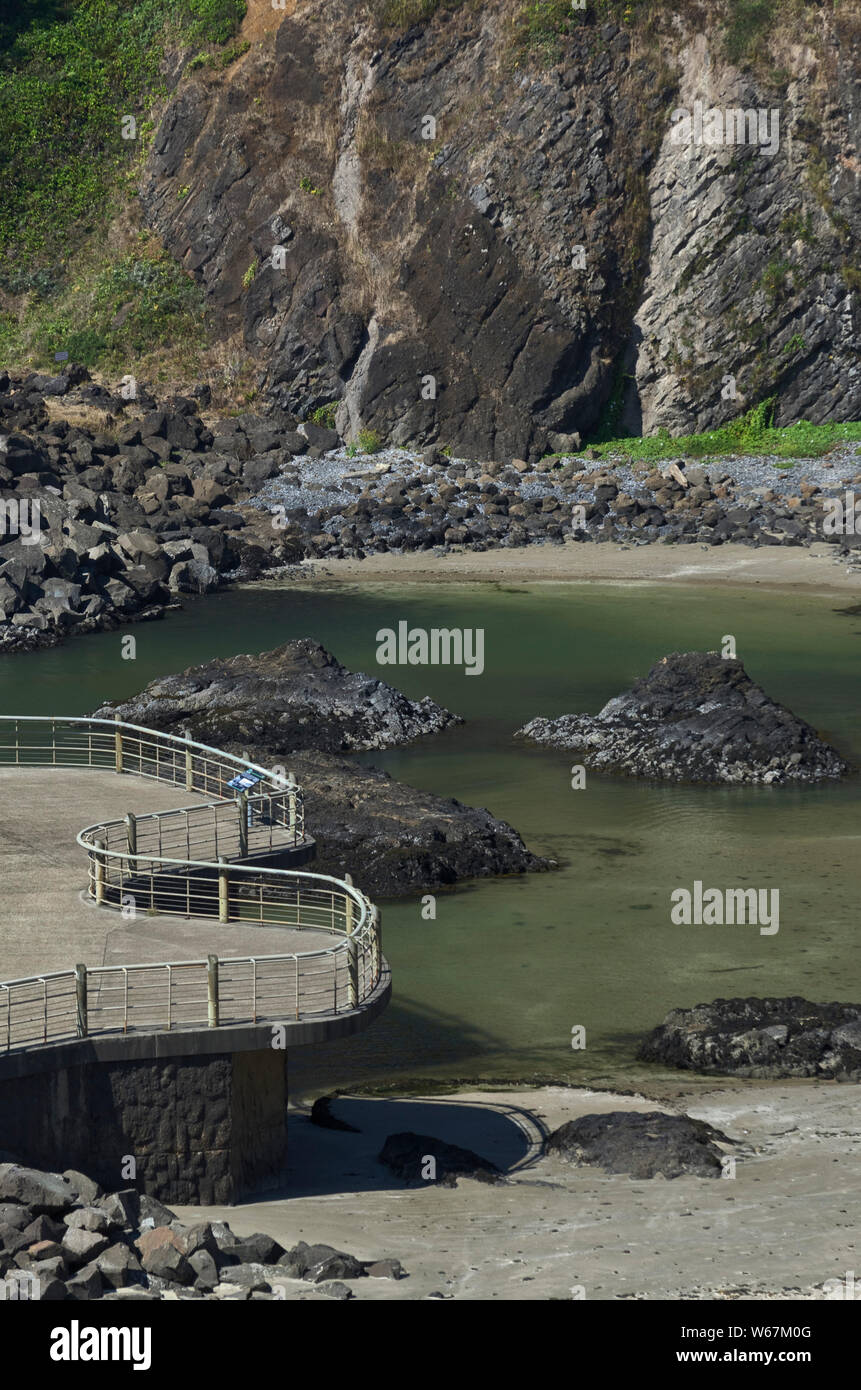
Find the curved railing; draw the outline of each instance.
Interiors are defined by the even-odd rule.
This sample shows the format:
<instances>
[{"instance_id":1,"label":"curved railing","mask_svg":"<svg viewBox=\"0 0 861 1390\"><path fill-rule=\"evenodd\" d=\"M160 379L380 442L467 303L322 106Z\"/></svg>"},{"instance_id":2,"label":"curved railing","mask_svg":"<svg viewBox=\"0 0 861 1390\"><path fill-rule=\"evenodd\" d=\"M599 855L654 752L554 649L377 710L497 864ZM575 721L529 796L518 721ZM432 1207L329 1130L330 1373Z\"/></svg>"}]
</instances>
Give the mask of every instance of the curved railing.
<instances>
[{"instance_id":1,"label":"curved railing","mask_svg":"<svg viewBox=\"0 0 861 1390\"><path fill-rule=\"evenodd\" d=\"M0 716L0 766L88 767L148 777L219 798L143 816L134 815L84 828L76 838L88 855L88 894L96 904L119 909L125 917L168 914L336 935L338 941L304 951L148 964L76 968L0 983L0 1048L7 1050L96 1035L301 1019L353 1010L375 991L382 973L380 912L350 881L252 861L259 857L291 855L306 846L302 791L285 769L268 770L201 743L115 720ZM239 775L245 785L229 787Z\"/></svg>"}]
</instances>

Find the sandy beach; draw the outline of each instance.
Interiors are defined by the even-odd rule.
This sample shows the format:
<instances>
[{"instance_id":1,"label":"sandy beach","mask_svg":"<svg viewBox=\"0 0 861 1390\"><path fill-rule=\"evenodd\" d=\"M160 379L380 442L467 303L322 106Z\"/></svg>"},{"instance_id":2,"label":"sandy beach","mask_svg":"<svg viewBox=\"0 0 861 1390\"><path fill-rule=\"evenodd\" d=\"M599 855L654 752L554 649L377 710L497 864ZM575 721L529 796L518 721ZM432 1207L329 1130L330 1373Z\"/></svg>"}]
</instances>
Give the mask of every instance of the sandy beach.
<instances>
[{"instance_id":1,"label":"sandy beach","mask_svg":"<svg viewBox=\"0 0 861 1390\"><path fill-rule=\"evenodd\" d=\"M306 560L291 573L295 581L312 580L316 585L469 584L684 584L730 585L766 589L796 589L848 596L861 595L861 574L848 571L845 562L836 563L836 547L819 541L809 549L772 546L753 549L745 545L652 545L628 546L610 541L597 545L569 542L564 545L533 545L491 550L450 550L441 556L418 549L408 555L371 555L362 560Z\"/></svg>"},{"instance_id":2,"label":"sandy beach","mask_svg":"<svg viewBox=\"0 0 861 1390\"><path fill-rule=\"evenodd\" d=\"M295 583L306 577L316 585L338 585L460 584L479 583L499 584L584 583L631 585L666 584L739 586L756 589L798 590L851 597L861 594L861 572L849 572L845 562L836 562L836 548L824 542L805 548L762 547L757 549L733 543L721 546L656 544L631 547L612 542L594 544L569 542L563 545L539 545L483 551L450 551L440 556L421 551L402 554L383 553L359 559L305 561L290 573Z\"/></svg>"},{"instance_id":3,"label":"sandy beach","mask_svg":"<svg viewBox=\"0 0 861 1390\"><path fill-rule=\"evenodd\" d=\"M177 1207L181 1219L222 1219L243 1236L262 1229L288 1247L300 1240L327 1243L363 1259L397 1257L410 1277L398 1280L366 1278L349 1282L356 1299L414 1300L435 1297L460 1300L825 1299L825 1280L842 1279L859 1264L857 1214L861 1185L861 1086L818 1082L728 1082L675 1103L565 1087L465 1092L434 1099L338 1098L332 1112L362 1132L333 1131L310 1124L307 1109L290 1112L289 1195L232 1207ZM707 1120L735 1142L725 1150L736 1158L734 1178L635 1179L541 1155L544 1137L565 1121L595 1112L657 1109ZM461 1178L456 1187L404 1187L376 1159L386 1135L404 1130L430 1134L472 1149L495 1162L508 1176L502 1186ZM285 1279L283 1297L318 1299L327 1295L314 1286Z\"/></svg>"}]
</instances>

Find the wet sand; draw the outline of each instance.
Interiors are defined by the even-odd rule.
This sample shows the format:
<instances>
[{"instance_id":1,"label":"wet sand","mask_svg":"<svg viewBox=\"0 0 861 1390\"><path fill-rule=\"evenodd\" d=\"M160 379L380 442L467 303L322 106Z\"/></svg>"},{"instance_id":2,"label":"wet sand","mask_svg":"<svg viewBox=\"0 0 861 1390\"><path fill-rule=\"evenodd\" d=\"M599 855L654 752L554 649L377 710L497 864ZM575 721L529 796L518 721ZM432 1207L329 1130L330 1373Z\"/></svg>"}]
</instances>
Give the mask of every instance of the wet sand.
<instances>
[{"instance_id":1,"label":"wet sand","mask_svg":"<svg viewBox=\"0 0 861 1390\"><path fill-rule=\"evenodd\" d=\"M482 552L454 551L438 556L428 552L372 555L363 560L351 559L306 561L290 573L294 583L306 577L316 585L366 585L498 583L613 583L631 585L676 582L682 585L710 585L815 592L852 598L861 594L861 572L849 573L845 562L835 563L835 548L824 542L805 548L762 547L758 549L730 544L720 546L655 544L631 547L615 543L567 543L563 545L534 545L518 548L500 548Z\"/></svg>"},{"instance_id":2,"label":"wet sand","mask_svg":"<svg viewBox=\"0 0 861 1390\"><path fill-rule=\"evenodd\" d=\"M416 1300L436 1296L459 1300L636 1299L822 1299L830 1296L823 1284L858 1268L858 1216L861 1181L861 1085L812 1082L730 1082L673 1103L565 1087L461 1092L437 1099L338 1098L332 1110L362 1133L339 1132L311 1125L306 1111L291 1111L289 1194L234 1207L177 1207L181 1219L225 1219L241 1235L263 1230L288 1247L299 1241L327 1243L363 1259L398 1257L410 1276L401 1280L365 1278L348 1282L356 1299ZM735 1141L726 1151L736 1158L735 1177L635 1180L541 1154L544 1136L567 1120L597 1111L658 1109L702 1117ZM434 1186L405 1188L375 1159L386 1135L402 1130L428 1134L461 1144L494 1161L508 1176L502 1186L461 1178L456 1189ZM320 1299L326 1293L300 1281L284 1280L284 1298Z\"/></svg>"}]
</instances>

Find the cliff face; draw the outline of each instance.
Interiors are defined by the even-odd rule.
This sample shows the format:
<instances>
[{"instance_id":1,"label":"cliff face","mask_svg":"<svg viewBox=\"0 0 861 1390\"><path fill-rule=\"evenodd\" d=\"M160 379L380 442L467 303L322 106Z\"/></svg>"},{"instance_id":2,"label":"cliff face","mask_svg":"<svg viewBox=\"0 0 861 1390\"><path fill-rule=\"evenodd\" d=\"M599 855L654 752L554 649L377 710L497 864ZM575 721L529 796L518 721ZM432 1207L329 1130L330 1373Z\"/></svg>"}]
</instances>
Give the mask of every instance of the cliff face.
<instances>
[{"instance_id":1,"label":"cliff face","mask_svg":"<svg viewBox=\"0 0 861 1390\"><path fill-rule=\"evenodd\" d=\"M445 443L456 453L503 457L564 446L572 430L586 435L610 417L617 432L705 430L776 394L776 423L861 417L858 341L861 274L851 259L860 234L858 25L817 7L815 44L781 38L771 73L742 73L723 60L718 31L679 19L659 36L602 22L585 10L555 48L553 67L517 41L520 0L445 8L403 33L382 29L356 0L316 0L273 14L272 24L224 74L176 71L173 95L156 134L140 190L146 216L175 256L200 278L227 334L240 332L275 401L302 419L319 405L338 400L341 431L374 428L392 443ZM761 111L754 144L682 144L675 109L689 109L697 141L697 101L708 107Z\"/></svg>"}]
</instances>

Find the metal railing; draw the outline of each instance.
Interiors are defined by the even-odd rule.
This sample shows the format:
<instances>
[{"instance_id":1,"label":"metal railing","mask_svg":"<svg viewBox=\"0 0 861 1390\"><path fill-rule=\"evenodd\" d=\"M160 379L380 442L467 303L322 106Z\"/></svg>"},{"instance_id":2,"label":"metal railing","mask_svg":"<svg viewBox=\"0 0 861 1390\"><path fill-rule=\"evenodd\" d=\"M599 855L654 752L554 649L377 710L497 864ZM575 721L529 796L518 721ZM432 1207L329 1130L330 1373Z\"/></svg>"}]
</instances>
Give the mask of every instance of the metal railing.
<instances>
[{"instance_id":1,"label":"metal railing","mask_svg":"<svg viewBox=\"0 0 861 1390\"><path fill-rule=\"evenodd\" d=\"M250 768L260 777L255 789L221 800L88 826L76 838L88 856L88 894L97 905L123 909L127 915L146 912L321 932L337 937L333 944L301 952L121 966L83 967L0 983L0 1050L34 1046L87 1036L305 1018L353 1010L377 988L382 970L380 911L351 883L323 875L236 861L306 844L302 792L294 781L203 744L118 721L0 716L0 765L90 767L152 778L226 797L230 779Z\"/></svg>"}]
</instances>

